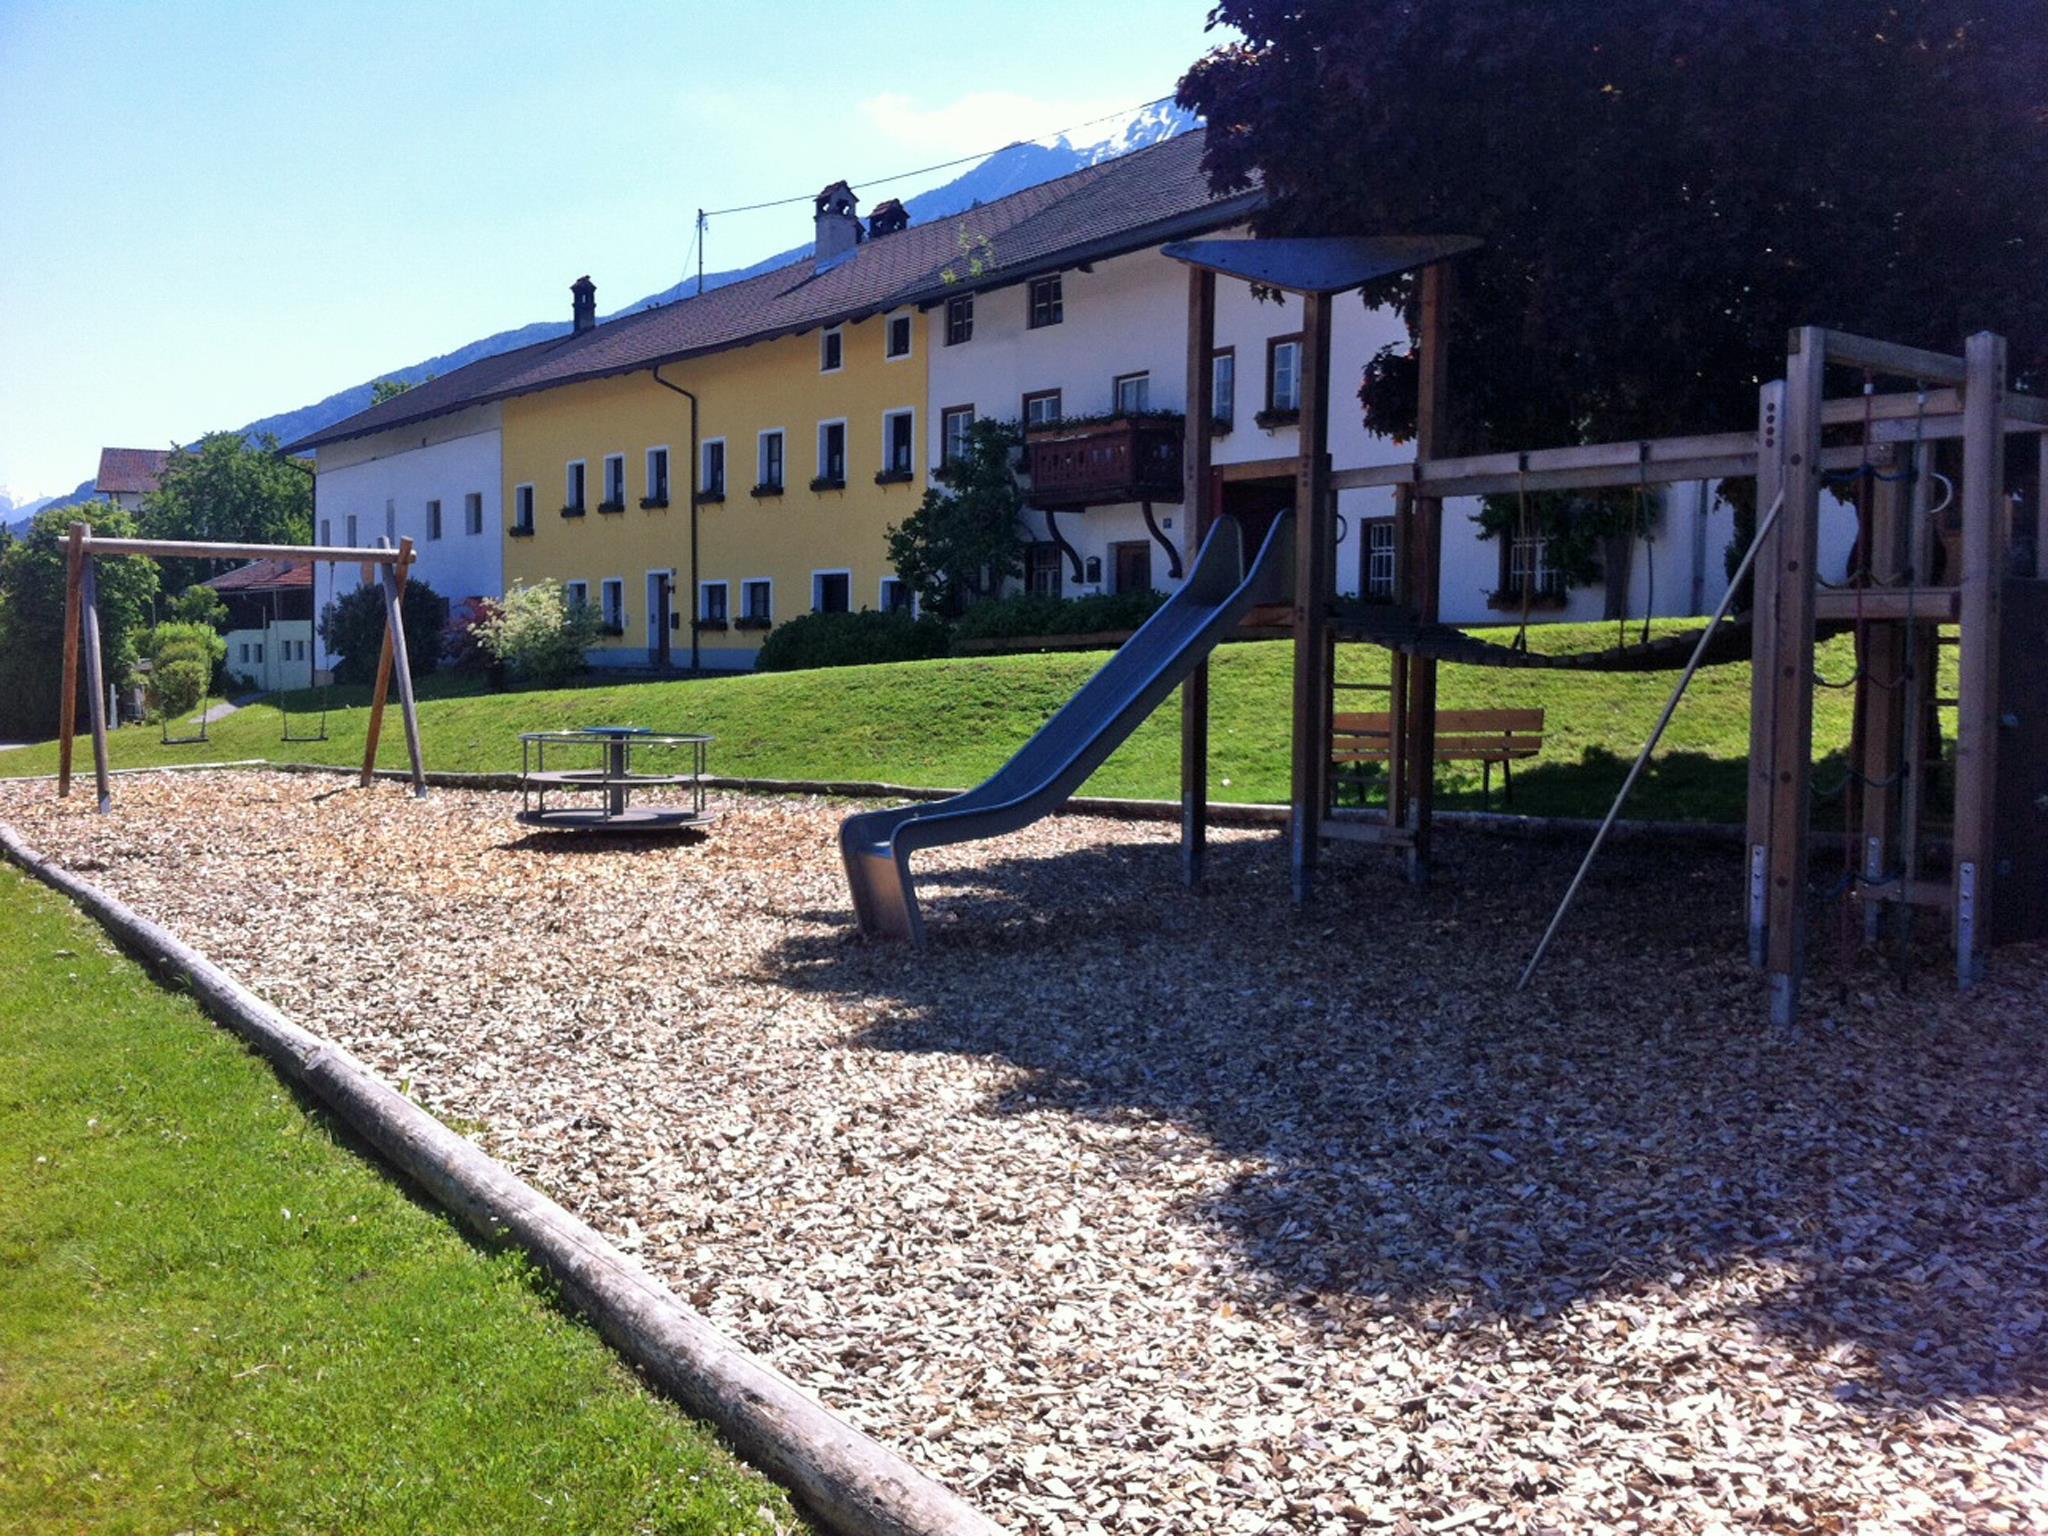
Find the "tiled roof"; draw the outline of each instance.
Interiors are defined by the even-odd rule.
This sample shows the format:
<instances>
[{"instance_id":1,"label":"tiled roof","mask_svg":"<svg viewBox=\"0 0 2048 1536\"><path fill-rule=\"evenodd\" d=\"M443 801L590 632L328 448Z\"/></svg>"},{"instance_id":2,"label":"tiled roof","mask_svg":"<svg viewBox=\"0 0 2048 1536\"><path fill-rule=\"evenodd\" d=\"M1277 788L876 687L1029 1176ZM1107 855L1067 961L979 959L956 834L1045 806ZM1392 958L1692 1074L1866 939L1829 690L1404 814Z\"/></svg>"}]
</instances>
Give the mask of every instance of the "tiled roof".
<instances>
[{"instance_id":1,"label":"tiled roof","mask_svg":"<svg viewBox=\"0 0 2048 1536\"><path fill-rule=\"evenodd\" d=\"M1257 192L1219 198L1210 191L1200 163L1205 134L1198 130L963 212L867 241L822 269L809 257L739 282L467 365L288 445L293 452L380 431L484 402L774 338L957 292L1005 285L1063 263L1096 258L1234 222L1257 204ZM964 283L946 283L946 272L964 274L963 232L973 241L988 269Z\"/></svg>"},{"instance_id":2,"label":"tiled roof","mask_svg":"<svg viewBox=\"0 0 2048 1536\"><path fill-rule=\"evenodd\" d=\"M202 584L222 593L263 593L305 589L310 590L313 584L313 572L311 564L274 560L258 560L205 580Z\"/></svg>"},{"instance_id":3,"label":"tiled roof","mask_svg":"<svg viewBox=\"0 0 2048 1536\"><path fill-rule=\"evenodd\" d=\"M170 450L122 448L102 448L94 489L103 494L143 494L157 489L162 468L171 456Z\"/></svg>"}]
</instances>

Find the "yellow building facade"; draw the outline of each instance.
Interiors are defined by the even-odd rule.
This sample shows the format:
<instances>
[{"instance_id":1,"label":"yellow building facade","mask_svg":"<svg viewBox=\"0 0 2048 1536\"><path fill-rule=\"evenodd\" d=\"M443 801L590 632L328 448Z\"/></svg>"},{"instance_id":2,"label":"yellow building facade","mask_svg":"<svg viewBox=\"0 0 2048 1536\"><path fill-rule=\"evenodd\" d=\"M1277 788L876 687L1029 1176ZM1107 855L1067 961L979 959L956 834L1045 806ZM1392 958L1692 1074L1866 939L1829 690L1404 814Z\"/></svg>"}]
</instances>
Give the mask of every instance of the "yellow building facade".
<instances>
[{"instance_id":1,"label":"yellow building facade","mask_svg":"<svg viewBox=\"0 0 2048 1536\"><path fill-rule=\"evenodd\" d=\"M915 510L926 485L927 316L911 307L690 358L649 369L559 386L505 400L502 417L507 586L553 579L600 610L607 630L591 661L599 665L691 665L714 669L749 668L769 627L808 612L888 607L907 600L887 560L885 531ZM688 390L698 401L696 472L691 467L691 401L667 384Z\"/></svg>"}]
</instances>

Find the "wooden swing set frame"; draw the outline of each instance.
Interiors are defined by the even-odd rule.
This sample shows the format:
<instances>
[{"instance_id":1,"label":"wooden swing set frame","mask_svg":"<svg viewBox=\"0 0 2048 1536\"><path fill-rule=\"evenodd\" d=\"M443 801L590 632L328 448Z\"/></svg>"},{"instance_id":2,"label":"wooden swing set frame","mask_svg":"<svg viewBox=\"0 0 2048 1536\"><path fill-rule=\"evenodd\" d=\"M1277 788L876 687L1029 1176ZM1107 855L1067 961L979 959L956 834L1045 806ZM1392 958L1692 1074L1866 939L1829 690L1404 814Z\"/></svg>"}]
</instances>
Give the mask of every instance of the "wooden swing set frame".
<instances>
[{"instance_id":1,"label":"wooden swing set frame","mask_svg":"<svg viewBox=\"0 0 2048 1536\"><path fill-rule=\"evenodd\" d=\"M1290 858L1294 900L1310 900L1324 843L1337 839L1399 850L1415 883L1430 874L1438 661L1421 643L1392 648L1387 809L1339 808L1332 798L1335 645L1341 640L1389 641L1346 618L1334 589L1338 490L1390 486L1395 492L1395 606L1418 633L1438 625L1443 501L1456 497L1755 477L1758 508L1774 507L1756 542L1745 905L1752 963L1767 974L1772 1018L1789 1025L1797 1016L1807 925L1817 625L1854 626L1858 656L1850 781L1861 788L1844 813L1859 854L1843 894L1863 903L1865 933L1876 938L1884 909L1936 908L1947 913L1960 986L1981 978L1990 941L1993 886L2015 874L2016 849L1992 849L1994 825L2015 826L2013 807L2031 803L2048 720L2013 713L2019 647L2048 630L2048 582L2015 573L2005 474L2006 436L2034 434L2048 489L2048 400L2008 393L2005 340L1988 332L1970 336L1960 357L1809 326L1790 332L1785 378L1762 386L1757 430L1451 457L1447 339L1455 251L1419 266L1417 455L1412 462L1333 471L1329 454L1331 299L1357 282L1323 288L1246 270L1262 240L1228 254L1175 253L1190 266L1185 466L1191 543L1198 546L1219 510L1209 456L1218 274L1292 292L1303 301L1300 438L1296 459ZM1820 492L1831 476L1874 477L1860 578L1832 587L1816 572ZM1182 688L1183 875L1200 883L1207 826L1208 684L1206 664ZM1937 702L1956 708L1955 808L1947 879L1926 878L1928 745L1923 727ZM1960 438L1961 569L1930 585L1935 535L1928 512L1936 443ZM1961 683L1954 701L1934 697L1940 627L1957 629ZM2030 889L2044 885L2048 827L2025 824L2028 851L2017 872ZM1864 370L1865 394L1826 399L1828 367ZM2048 495L2037 495L2034 572L2048 578ZM2043 927L2019 899L2007 902L2000 938ZM1907 392L1875 393L1868 381L1881 377L1910 383ZM1696 652L1664 713L1667 722L1701 657ZM2000 752L2001 729L2023 739Z\"/></svg>"},{"instance_id":2,"label":"wooden swing set frame","mask_svg":"<svg viewBox=\"0 0 2048 1536\"><path fill-rule=\"evenodd\" d=\"M417 716L403 627L403 597L415 555L411 539L401 539L394 549L386 539L373 548L252 544L95 536L86 522L73 522L69 527L60 714L58 796L70 795L81 657L84 665L99 812L111 811L111 785L108 758L108 707L97 605L95 563L100 557L131 557L277 561L292 564L360 564L365 581L376 580L383 593L386 623L371 704L360 783L366 786L372 781L388 694L395 676L415 796L425 797L426 787Z\"/></svg>"}]
</instances>

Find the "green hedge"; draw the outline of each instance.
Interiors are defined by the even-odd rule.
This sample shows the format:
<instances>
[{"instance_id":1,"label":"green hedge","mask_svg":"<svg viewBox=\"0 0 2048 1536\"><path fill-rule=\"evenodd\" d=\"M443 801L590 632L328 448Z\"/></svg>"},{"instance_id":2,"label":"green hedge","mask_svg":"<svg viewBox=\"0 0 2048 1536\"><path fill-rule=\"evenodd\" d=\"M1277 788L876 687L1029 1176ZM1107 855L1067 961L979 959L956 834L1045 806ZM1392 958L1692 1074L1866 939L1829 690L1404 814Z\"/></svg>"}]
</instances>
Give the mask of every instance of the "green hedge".
<instances>
[{"instance_id":1,"label":"green hedge","mask_svg":"<svg viewBox=\"0 0 2048 1536\"><path fill-rule=\"evenodd\" d=\"M1042 595L1022 595L983 602L970 607L954 623L954 635L957 640L991 640L1135 630L1165 602L1166 593L1146 591L1068 599Z\"/></svg>"},{"instance_id":2,"label":"green hedge","mask_svg":"<svg viewBox=\"0 0 2048 1536\"><path fill-rule=\"evenodd\" d=\"M855 613L807 614L777 625L766 637L756 663L758 671L783 671L941 658L949 654L950 628L936 618L914 618L906 612L863 611Z\"/></svg>"}]
</instances>

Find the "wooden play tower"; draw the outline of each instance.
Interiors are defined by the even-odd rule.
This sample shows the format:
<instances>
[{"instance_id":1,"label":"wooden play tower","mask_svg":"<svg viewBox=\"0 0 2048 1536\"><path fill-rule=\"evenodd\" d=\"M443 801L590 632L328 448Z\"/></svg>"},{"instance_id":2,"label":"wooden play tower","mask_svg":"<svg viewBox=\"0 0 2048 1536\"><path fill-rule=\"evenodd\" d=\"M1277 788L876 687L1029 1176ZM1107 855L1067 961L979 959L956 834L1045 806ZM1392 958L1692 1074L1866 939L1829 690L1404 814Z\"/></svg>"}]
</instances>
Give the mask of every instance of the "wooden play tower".
<instances>
[{"instance_id":1,"label":"wooden play tower","mask_svg":"<svg viewBox=\"0 0 2048 1536\"><path fill-rule=\"evenodd\" d=\"M1888 914L1929 908L1944 913L1962 986L1979 979L1991 944L2048 934L2048 585L2047 400L2009 393L2004 339L1979 332L1958 357L1810 326L1791 331L1784 377L1761 388L1757 430L1448 457L1449 374L1446 343L1454 260L1479 243L1457 238L1204 240L1166 248L1189 266L1187 509L1196 543L1219 511L1208 456L1216 284L1219 277L1299 295L1303 306L1302 410L1296 471L1290 852L1294 900L1310 900L1324 843L1342 839L1396 850L1418 883L1430 872L1439 662L1627 671L1752 657L1751 746L1742 897L1753 963L1767 973L1771 1016L1785 1024L1797 1017L1811 895L1813 711L1816 683L1853 689L1855 727L1841 790L1848 860L1834 894L1859 904L1865 935L1880 937ZM1698 634L1590 657L1547 657L1492 644L1438 622L1445 499L1744 478L1757 480L1753 607ZM1419 284L1419 418L1413 462L1336 471L1329 460L1331 307L1338 295L1405 272ZM1390 648L1391 757L1385 808L1338 808L1331 795L1334 646L1351 640ZM1394 603L1370 607L1336 593L1337 490L1392 487L1397 571ZM1189 882L1201 879L1207 816L1208 693L1206 665L1183 688L1183 856ZM1858 537L1845 573L1818 569L1822 494L1854 502ZM1843 631L1856 637L1852 679L1817 679L1816 640ZM2010 461L2033 494L2025 516L2006 486ZM1825 393L1830 369L1862 389L1837 399ZM1933 789L1951 779L1953 814L1941 820ZM1951 698L1938 685L1951 646L1957 685Z\"/></svg>"}]
</instances>

